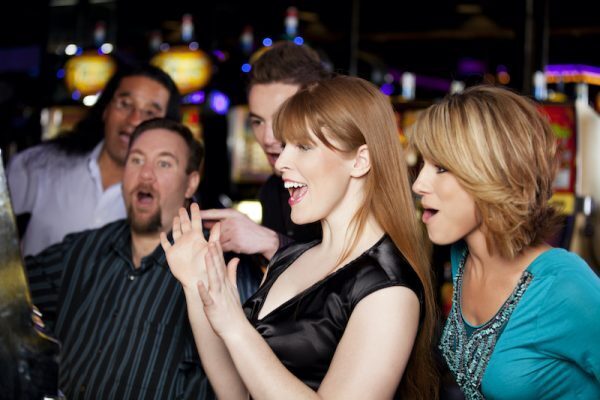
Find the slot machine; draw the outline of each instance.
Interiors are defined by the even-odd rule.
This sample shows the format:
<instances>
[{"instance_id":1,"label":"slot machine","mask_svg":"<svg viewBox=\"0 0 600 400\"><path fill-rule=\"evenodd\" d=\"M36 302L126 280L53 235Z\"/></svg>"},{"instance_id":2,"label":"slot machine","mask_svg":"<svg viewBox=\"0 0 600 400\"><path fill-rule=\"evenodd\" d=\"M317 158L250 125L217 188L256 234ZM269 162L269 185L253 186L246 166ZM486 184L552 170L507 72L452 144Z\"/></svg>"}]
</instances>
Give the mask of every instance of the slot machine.
<instances>
[{"instance_id":1,"label":"slot machine","mask_svg":"<svg viewBox=\"0 0 600 400\"><path fill-rule=\"evenodd\" d=\"M42 323L32 303L21 256L15 220L7 187L7 183L2 162L0 157L0 400L22 399L26 400L49 399L62 399L58 387L58 367L59 343L44 332Z\"/></svg>"}]
</instances>

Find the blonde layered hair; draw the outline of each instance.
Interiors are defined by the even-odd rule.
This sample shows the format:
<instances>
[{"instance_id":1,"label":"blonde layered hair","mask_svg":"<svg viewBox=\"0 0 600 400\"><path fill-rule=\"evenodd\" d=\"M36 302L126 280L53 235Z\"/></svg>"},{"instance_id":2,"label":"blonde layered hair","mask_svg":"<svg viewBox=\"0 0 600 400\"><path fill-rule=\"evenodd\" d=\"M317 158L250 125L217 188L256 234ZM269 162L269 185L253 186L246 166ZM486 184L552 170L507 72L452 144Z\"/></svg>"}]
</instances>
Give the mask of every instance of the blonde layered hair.
<instances>
[{"instance_id":1,"label":"blonde layered hair","mask_svg":"<svg viewBox=\"0 0 600 400\"><path fill-rule=\"evenodd\" d=\"M420 114L409 135L411 144L426 159L452 173L463 188L474 198L490 253L498 252L501 256L512 259L526 248L542 243L558 226L558 213L548 202L553 192L552 187L559 161L557 155L557 141L549 123L531 100L503 88L488 86L474 86L461 93L448 96L441 102L432 106Z\"/></svg>"},{"instance_id":2,"label":"blonde layered hair","mask_svg":"<svg viewBox=\"0 0 600 400\"><path fill-rule=\"evenodd\" d=\"M279 141L307 144L311 142L309 131L313 132L326 146L343 153L351 154L366 143L369 151L371 167L366 177L365 191L362 205L354 216L351 224L348 228L349 238L345 255L351 251L363 230L369 216L373 216L383 229L388 234L402 254L416 272L424 288L424 306L425 314L401 384L404 399L436 399L438 378L434 368L431 351L437 315L433 292L428 250L426 246L422 229L417 219L410 189L407 168L390 100L373 85L361 79L345 76L338 76L311 85L295 94L282 105L274 120L274 132Z\"/></svg>"}]
</instances>

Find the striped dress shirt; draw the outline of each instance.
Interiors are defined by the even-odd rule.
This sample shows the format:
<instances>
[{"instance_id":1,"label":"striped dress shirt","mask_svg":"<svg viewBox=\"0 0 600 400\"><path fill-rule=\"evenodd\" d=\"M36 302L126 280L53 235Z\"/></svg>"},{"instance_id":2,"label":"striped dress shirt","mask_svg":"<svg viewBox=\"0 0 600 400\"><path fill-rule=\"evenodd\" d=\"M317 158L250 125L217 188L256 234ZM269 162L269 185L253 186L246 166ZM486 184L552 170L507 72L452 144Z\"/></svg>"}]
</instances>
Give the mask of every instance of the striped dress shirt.
<instances>
[{"instance_id":1,"label":"striped dress shirt","mask_svg":"<svg viewBox=\"0 0 600 400\"><path fill-rule=\"evenodd\" d=\"M185 298L180 284L171 274L160 245L149 255L143 258L139 269L134 268L132 261L130 228L126 221L121 220L97 229L69 235L61 243L55 244L36 256L25 259L33 301L42 313L47 326L61 343L59 386L69 400L76 399L213 399L213 394L198 357L187 315Z\"/></svg>"}]
</instances>

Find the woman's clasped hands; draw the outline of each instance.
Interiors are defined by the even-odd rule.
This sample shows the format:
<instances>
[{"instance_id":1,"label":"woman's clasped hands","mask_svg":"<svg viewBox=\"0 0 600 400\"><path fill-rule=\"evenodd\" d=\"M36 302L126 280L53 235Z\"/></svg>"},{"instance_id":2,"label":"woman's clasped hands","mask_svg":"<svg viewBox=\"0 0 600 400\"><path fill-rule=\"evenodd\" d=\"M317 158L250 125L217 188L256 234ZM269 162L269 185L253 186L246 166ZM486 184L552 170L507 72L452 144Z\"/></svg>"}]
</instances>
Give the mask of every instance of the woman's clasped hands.
<instances>
[{"instance_id":1,"label":"woman's clasped hands","mask_svg":"<svg viewBox=\"0 0 600 400\"><path fill-rule=\"evenodd\" d=\"M226 266L219 240L220 232L220 223L215 224L211 229L208 241L204 237L202 230L202 223L199 206L195 202L190 206L191 220L184 208L179 209L179 215L174 218L172 231L173 245L168 239L165 233L161 233L161 244L165 252L168 264L172 273L180 282L186 291L196 290L203 304L206 316L214 331L221 337L229 332L236 332L235 325L241 323L247 323L240 301L236 283L238 258L234 258Z\"/></svg>"}]
</instances>

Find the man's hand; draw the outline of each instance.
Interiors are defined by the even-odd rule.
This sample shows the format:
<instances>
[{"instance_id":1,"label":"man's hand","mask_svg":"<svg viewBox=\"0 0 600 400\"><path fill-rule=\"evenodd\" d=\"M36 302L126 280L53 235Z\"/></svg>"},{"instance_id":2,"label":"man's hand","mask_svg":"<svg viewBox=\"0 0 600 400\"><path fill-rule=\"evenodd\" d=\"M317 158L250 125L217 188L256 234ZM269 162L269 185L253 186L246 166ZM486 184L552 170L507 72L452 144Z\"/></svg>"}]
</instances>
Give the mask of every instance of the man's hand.
<instances>
[{"instance_id":1,"label":"man's hand","mask_svg":"<svg viewBox=\"0 0 600 400\"><path fill-rule=\"evenodd\" d=\"M201 211L201 216L205 227L210 228L217 222L221 223L220 243L223 251L228 252L234 252L240 254L262 254L266 259L270 260L279 247L279 239L277 233L252 221L248 216L234 209L210 209Z\"/></svg>"}]
</instances>

